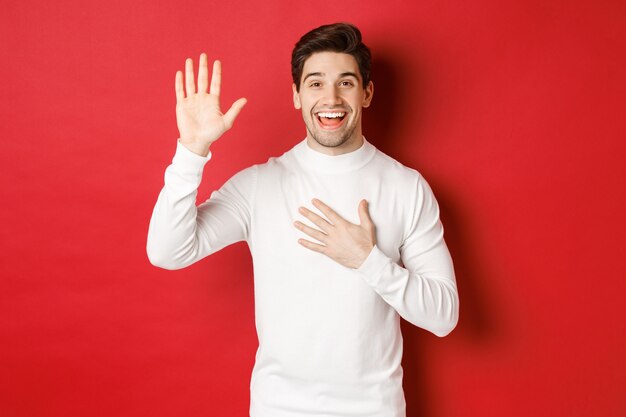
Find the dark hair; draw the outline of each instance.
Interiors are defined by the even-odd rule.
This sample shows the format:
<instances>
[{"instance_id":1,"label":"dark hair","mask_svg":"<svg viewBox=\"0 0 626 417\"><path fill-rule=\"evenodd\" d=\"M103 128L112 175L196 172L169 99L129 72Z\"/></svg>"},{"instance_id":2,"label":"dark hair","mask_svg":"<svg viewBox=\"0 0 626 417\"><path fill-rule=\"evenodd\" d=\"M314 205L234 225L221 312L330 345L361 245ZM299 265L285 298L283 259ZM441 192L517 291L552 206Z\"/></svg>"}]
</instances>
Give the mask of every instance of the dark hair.
<instances>
[{"instance_id":1,"label":"dark hair","mask_svg":"<svg viewBox=\"0 0 626 417\"><path fill-rule=\"evenodd\" d=\"M296 86L297 91L299 91L304 62L314 53L327 51L345 53L353 56L357 62L362 79L364 89L368 84L370 79L371 67L371 54L369 49L362 41L361 33L357 27L349 23L341 23L324 25L310 31L301 37L294 47L291 60L292 74L293 81Z\"/></svg>"}]
</instances>

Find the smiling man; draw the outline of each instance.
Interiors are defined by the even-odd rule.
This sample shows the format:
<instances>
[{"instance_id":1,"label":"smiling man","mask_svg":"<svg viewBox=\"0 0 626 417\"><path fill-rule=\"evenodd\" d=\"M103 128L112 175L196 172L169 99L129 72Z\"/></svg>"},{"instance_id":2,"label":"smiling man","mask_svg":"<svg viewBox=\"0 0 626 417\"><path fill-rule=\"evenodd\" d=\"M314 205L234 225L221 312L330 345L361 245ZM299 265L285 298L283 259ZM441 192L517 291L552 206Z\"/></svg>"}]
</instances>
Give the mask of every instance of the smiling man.
<instances>
[{"instance_id":1,"label":"smiling man","mask_svg":"<svg viewBox=\"0 0 626 417\"><path fill-rule=\"evenodd\" d=\"M307 133L305 138L281 156L238 172L206 201L196 207L196 195L204 167L211 158L210 145L231 127L247 100L238 99L225 114L220 110L221 64L215 60L209 87L207 55L200 56L197 89L191 59L186 60L185 73L176 73L177 120L180 136L172 163L166 170L165 183L154 209L148 233L147 252L152 264L167 269L181 269L235 242L245 240L250 248L254 265L255 313L259 345L251 378L250 417L349 417L405 417L405 402L402 386L402 341L400 317L441 337L449 333L457 324L459 304L452 261L444 241L437 203L425 179L415 170L405 167L377 149L362 136L362 110L370 105L374 90L370 75L370 51L362 42L360 32L353 25L342 23L315 28L300 39L292 52L293 98L294 108L301 110Z\"/></svg>"},{"instance_id":2,"label":"smiling man","mask_svg":"<svg viewBox=\"0 0 626 417\"><path fill-rule=\"evenodd\" d=\"M373 83L362 79L355 57L345 53L330 51L322 51L310 55L304 63L302 70L302 81L293 84L294 106L298 109L302 109L303 118L307 129L307 136L313 149L325 153L336 155L349 152L358 149L363 143L361 128L361 121L362 109L369 106L373 92Z\"/></svg>"}]
</instances>

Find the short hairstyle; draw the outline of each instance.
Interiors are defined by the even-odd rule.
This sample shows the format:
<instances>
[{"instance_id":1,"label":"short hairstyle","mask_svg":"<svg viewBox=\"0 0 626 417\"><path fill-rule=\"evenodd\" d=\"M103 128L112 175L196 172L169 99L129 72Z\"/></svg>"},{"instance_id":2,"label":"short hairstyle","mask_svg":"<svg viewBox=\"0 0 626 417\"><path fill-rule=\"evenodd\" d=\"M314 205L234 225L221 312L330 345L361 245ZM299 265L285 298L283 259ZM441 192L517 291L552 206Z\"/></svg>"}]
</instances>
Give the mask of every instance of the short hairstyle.
<instances>
[{"instance_id":1,"label":"short hairstyle","mask_svg":"<svg viewBox=\"0 0 626 417\"><path fill-rule=\"evenodd\" d=\"M301 37L294 47L291 60L292 74L293 81L296 86L296 90L299 92L302 74L305 61L314 53L328 51L332 52L345 53L353 56L357 62L363 83L363 88L366 88L370 80L371 70L371 54L369 49L362 41L361 33L357 27L349 23L340 22L321 26L310 31Z\"/></svg>"}]
</instances>

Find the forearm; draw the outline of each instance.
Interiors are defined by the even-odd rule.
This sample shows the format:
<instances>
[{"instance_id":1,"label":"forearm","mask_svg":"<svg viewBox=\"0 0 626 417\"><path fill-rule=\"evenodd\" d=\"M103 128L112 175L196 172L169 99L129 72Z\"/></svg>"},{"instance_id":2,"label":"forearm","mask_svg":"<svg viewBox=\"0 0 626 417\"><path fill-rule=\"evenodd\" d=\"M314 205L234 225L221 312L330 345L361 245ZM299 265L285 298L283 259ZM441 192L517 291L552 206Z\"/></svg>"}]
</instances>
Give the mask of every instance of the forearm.
<instances>
[{"instance_id":1,"label":"forearm","mask_svg":"<svg viewBox=\"0 0 626 417\"><path fill-rule=\"evenodd\" d=\"M213 192L209 200L196 206L197 189L200 183L204 164L210 159L211 154L207 158L197 155L178 142L177 150L172 163L167 169L165 175L165 184L160 194L154 209L148 234L147 251L149 259L154 265L167 269L179 269L191 264L215 252L232 243L247 239L250 221L250 209L255 191L257 171L255 166L241 171L232 177L218 190Z\"/></svg>"},{"instance_id":2,"label":"forearm","mask_svg":"<svg viewBox=\"0 0 626 417\"><path fill-rule=\"evenodd\" d=\"M160 193L154 208L150 222L147 243L147 253L151 263L156 266L167 269L177 269L182 268L198 260L200 241L198 233L196 199L198 187L201 181L203 165L211 158L200 157L182 149L182 144L178 141L176 154L171 164L166 170L164 178L164 186Z\"/></svg>"},{"instance_id":3,"label":"forearm","mask_svg":"<svg viewBox=\"0 0 626 417\"><path fill-rule=\"evenodd\" d=\"M459 300L452 265L447 249L444 244L443 247L433 249L429 255L429 271L412 271L399 265L386 255L376 246L362 265L357 270L368 284L407 321L436 335L442 337L450 333L457 324L459 312Z\"/></svg>"}]
</instances>

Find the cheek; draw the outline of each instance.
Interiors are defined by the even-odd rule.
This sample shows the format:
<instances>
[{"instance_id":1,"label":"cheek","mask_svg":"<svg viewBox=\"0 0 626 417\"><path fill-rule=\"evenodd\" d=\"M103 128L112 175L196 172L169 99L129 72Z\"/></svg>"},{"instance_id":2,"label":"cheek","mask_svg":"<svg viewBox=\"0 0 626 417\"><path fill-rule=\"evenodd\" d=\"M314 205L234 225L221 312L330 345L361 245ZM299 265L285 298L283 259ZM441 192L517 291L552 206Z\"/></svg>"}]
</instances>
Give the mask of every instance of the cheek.
<instances>
[{"instance_id":1,"label":"cheek","mask_svg":"<svg viewBox=\"0 0 626 417\"><path fill-rule=\"evenodd\" d=\"M301 97L301 106L303 111L310 112L313 108L315 104L315 102L309 99L306 98L302 99Z\"/></svg>"},{"instance_id":2,"label":"cheek","mask_svg":"<svg viewBox=\"0 0 626 417\"><path fill-rule=\"evenodd\" d=\"M353 111L356 111L363 105L364 101L364 96L361 95L357 93L356 94L352 94L344 96L344 103L351 107Z\"/></svg>"}]
</instances>

